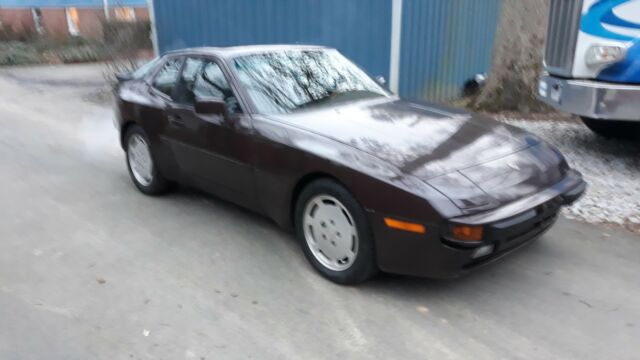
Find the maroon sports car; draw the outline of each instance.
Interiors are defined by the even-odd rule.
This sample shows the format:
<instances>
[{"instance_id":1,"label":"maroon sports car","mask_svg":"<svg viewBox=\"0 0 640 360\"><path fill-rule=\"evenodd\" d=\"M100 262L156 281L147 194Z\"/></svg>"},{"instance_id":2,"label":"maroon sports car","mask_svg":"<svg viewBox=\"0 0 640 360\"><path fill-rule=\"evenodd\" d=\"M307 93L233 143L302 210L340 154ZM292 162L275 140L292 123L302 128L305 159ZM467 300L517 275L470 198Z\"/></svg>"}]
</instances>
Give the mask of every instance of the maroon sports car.
<instances>
[{"instance_id":1,"label":"maroon sports car","mask_svg":"<svg viewBox=\"0 0 640 360\"><path fill-rule=\"evenodd\" d=\"M575 201L587 187L580 173L570 168L557 149L521 129L456 109L399 99L335 50L323 47L282 45L186 49L165 54L121 78L117 87L118 125L130 175L140 192L153 195L164 193L176 183L187 184L269 216L282 226L294 228L306 257L319 273L337 283L357 283L370 278L379 271L433 277L451 277L496 259L538 237L553 224L561 206Z\"/></svg>"}]
</instances>

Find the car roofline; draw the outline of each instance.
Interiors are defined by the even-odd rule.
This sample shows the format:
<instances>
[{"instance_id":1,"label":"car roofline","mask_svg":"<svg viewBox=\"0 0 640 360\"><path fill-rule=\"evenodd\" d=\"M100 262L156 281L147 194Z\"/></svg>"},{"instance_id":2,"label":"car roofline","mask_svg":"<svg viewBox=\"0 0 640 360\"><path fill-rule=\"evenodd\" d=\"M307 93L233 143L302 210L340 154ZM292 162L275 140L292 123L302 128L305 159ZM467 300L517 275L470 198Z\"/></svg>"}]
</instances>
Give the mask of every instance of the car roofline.
<instances>
[{"instance_id":1,"label":"car roofline","mask_svg":"<svg viewBox=\"0 0 640 360\"><path fill-rule=\"evenodd\" d=\"M165 52L163 55L190 55L194 54L205 55L212 55L223 58L232 58L238 56L265 53L292 50L323 50L334 49L329 47L318 45L286 44L271 44L269 45L249 45L225 47L195 47L173 50Z\"/></svg>"}]
</instances>

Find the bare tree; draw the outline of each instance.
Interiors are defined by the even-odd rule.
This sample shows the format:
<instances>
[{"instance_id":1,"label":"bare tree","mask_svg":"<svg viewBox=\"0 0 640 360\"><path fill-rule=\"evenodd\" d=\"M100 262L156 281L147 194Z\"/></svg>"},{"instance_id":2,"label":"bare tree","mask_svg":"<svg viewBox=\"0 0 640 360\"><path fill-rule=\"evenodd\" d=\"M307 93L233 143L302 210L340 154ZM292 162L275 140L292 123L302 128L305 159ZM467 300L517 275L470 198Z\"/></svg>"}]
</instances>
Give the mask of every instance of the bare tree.
<instances>
[{"instance_id":1,"label":"bare tree","mask_svg":"<svg viewBox=\"0 0 640 360\"><path fill-rule=\"evenodd\" d=\"M545 109L544 105L535 99L535 91L539 74L542 69L542 63L547 22L550 0L502 0L501 12L494 46L491 72L483 89L470 103L471 107L481 110L491 111L512 110L526 112L539 111Z\"/></svg>"}]
</instances>

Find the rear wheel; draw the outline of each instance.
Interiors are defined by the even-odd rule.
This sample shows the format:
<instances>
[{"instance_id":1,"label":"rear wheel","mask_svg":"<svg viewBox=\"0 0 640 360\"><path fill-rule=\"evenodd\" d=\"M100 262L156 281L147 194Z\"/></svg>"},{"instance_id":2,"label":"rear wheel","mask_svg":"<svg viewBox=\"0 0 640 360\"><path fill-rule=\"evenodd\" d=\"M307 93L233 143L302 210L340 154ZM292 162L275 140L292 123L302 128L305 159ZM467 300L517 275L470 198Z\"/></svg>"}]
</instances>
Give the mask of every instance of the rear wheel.
<instances>
[{"instance_id":1,"label":"rear wheel","mask_svg":"<svg viewBox=\"0 0 640 360\"><path fill-rule=\"evenodd\" d=\"M629 139L634 138L640 138L640 122L632 121L605 120L582 117L581 118L584 124L593 132L604 137L613 138L625 138Z\"/></svg>"},{"instance_id":2,"label":"rear wheel","mask_svg":"<svg viewBox=\"0 0 640 360\"><path fill-rule=\"evenodd\" d=\"M128 128L124 137L127 165L131 179L139 190L144 193L150 195L157 195L165 192L169 190L172 184L171 182L167 180L159 173L154 161L148 139L141 127L135 125Z\"/></svg>"},{"instance_id":3,"label":"rear wheel","mask_svg":"<svg viewBox=\"0 0 640 360\"><path fill-rule=\"evenodd\" d=\"M320 179L311 183L304 188L297 200L295 212L296 233L307 259L320 274L332 281L342 284L353 284L365 281L374 276L378 271L376 264L373 240L367 219L362 208L352 195L344 187L333 181L326 179Z\"/></svg>"}]
</instances>

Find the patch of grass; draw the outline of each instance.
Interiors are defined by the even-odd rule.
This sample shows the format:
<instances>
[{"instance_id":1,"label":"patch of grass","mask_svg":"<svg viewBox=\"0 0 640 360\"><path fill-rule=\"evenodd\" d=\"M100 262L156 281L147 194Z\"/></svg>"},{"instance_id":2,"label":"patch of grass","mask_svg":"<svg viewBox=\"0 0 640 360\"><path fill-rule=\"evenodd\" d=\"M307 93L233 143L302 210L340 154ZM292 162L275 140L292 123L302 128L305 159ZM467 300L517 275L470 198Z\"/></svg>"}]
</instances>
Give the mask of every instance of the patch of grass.
<instances>
[{"instance_id":1,"label":"patch of grass","mask_svg":"<svg viewBox=\"0 0 640 360\"><path fill-rule=\"evenodd\" d=\"M30 43L15 41L9 41L5 42L0 42L0 65L11 65L34 64L44 62L44 58L43 54L39 53L38 49Z\"/></svg>"},{"instance_id":2,"label":"patch of grass","mask_svg":"<svg viewBox=\"0 0 640 360\"><path fill-rule=\"evenodd\" d=\"M76 63L102 61L113 61L123 59L136 58L141 50L151 49L151 44L149 36L150 30L150 25L148 21L130 23L124 22L108 22L103 23L104 35L103 41L89 39L81 37L72 37L62 41L50 39L30 34L23 34L22 38L16 34L0 33L0 65L24 65L48 63Z\"/></svg>"},{"instance_id":3,"label":"patch of grass","mask_svg":"<svg viewBox=\"0 0 640 360\"><path fill-rule=\"evenodd\" d=\"M50 53L62 63L72 63L93 62L102 60L104 57L105 51L103 46L99 43L87 42L88 43L74 44L67 44L50 50Z\"/></svg>"},{"instance_id":4,"label":"patch of grass","mask_svg":"<svg viewBox=\"0 0 640 360\"><path fill-rule=\"evenodd\" d=\"M104 59L104 47L99 42L88 40L81 40L75 39L72 41L60 42L40 41L42 40L30 41L8 41L0 42L0 65L23 65L47 63L74 63L98 61Z\"/></svg>"}]
</instances>

